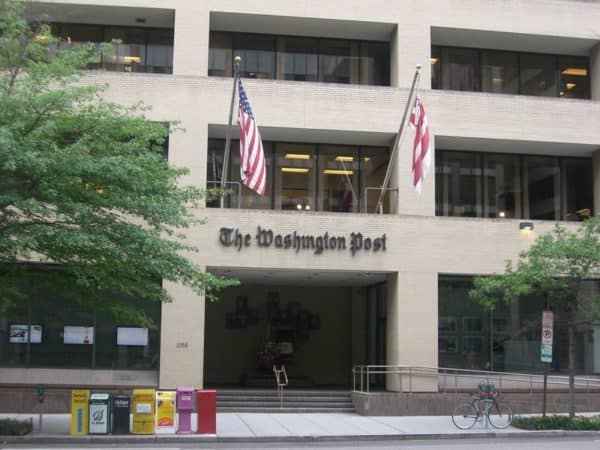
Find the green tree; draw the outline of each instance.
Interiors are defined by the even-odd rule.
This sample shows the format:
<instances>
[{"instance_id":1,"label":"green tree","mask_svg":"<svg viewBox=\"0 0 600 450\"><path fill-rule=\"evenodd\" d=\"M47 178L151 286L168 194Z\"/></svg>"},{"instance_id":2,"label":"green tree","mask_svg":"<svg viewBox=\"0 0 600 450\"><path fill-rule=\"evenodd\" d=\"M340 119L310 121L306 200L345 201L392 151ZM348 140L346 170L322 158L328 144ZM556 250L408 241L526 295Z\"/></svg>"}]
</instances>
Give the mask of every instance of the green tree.
<instances>
[{"instance_id":1,"label":"green tree","mask_svg":"<svg viewBox=\"0 0 600 450\"><path fill-rule=\"evenodd\" d=\"M567 313L568 341L568 368L570 401L569 412L572 417L575 413L575 361L576 349L575 330L578 325L586 324L590 325L600 323L598 312L599 300L597 292L582 289L584 281L600 276L600 219L595 217L585 221L574 231L557 223L552 232L538 237L527 251L521 253L515 265L508 260L504 274L476 277L474 281L474 287L468 295L487 309L493 309L498 302L510 303L520 297L535 293L547 296L555 308L560 308Z\"/></svg>"},{"instance_id":2,"label":"green tree","mask_svg":"<svg viewBox=\"0 0 600 450\"><path fill-rule=\"evenodd\" d=\"M151 326L149 317L117 298L129 297L161 302L172 300L160 282L166 280L186 285L199 294L214 300L214 292L235 282L205 273L188 258L198 249L185 242L184 229L198 223L192 212L204 193L193 187L182 186L181 178L188 170L170 166L162 155L164 143L169 131L165 125L148 121L144 105L125 107L101 99L105 86L96 85L83 68L97 57L92 44L79 46L60 45L47 25L33 26L23 18L23 1L7 0L0 2L0 306L6 306L23 297L21 280L31 266L23 261L44 261L60 266L63 278L51 287L84 306L111 313L121 319Z\"/></svg>"}]
</instances>

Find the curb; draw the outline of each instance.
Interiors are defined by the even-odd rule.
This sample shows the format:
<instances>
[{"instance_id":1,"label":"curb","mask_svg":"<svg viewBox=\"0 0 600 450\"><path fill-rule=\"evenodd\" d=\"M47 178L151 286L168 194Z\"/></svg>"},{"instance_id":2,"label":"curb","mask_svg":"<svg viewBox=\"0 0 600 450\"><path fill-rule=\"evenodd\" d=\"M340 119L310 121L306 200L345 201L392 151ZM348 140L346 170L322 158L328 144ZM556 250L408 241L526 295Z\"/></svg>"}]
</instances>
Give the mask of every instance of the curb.
<instances>
[{"instance_id":1,"label":"curb","mask_svg":"<svg viewBox=\"0 0 600 450\"><path fill-rule=\"evenodd\" d=\"M203 436L195 435L129 435L117 436L113 435L101 436L36 435L18 436L1 436L0 444L103 444L121 444L128 443L132 444L157 443L245 443L249 442L262 443L269 442L273 443L308 442L363 441L424 440L448 440L490 438L504 438L508 439L521 438L558 438L592 436L600 436L600 431L549 430L545 431L525 431L468 433L413 434L356 435L307 435L285 436L227 436L207 435Z\"/></svg>"}]
</instances>

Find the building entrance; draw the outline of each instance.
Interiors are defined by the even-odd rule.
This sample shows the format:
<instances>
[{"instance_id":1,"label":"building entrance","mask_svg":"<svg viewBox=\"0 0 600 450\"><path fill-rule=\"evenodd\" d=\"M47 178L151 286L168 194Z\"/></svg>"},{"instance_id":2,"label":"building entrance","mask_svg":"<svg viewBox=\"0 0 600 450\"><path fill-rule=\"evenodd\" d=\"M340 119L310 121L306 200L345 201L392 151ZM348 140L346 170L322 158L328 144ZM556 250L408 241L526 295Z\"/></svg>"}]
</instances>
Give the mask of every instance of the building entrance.
<instances>
[{"instance_id":1,"label":"building entrance","mask_svg":"<svg viewBox=\"0 0 600 450\"><path fill-rule=\"evenodd\" d=\"M309 285L251 285L243 283L222 293L219 301L206 304L204 380L207 386L275 387L273 365L285 365L291 388L350 387L352 383L352 366L376 359L382 360L381 336L385 336L385 318L381 316L381 304L377 304L378 297L371 286Z\"/></svg>"}]
</instances>

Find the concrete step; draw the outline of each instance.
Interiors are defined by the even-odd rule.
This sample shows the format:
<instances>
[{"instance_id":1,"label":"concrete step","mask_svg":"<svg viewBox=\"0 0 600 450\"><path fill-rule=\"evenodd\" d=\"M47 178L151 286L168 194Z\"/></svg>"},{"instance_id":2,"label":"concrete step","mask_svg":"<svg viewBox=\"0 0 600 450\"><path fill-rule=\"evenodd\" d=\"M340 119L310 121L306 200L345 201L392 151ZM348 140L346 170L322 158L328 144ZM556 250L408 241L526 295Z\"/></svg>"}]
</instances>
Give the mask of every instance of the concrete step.
<instances>
[{"instance_id":1,"label":"concrete step","mask_svg":"<svg viewBox=\"0 0 600 450\"><path fill-rule=\"evenodd\" d=\"M287 407L284 403L284 408L276 407L217 407L217 412L253 413L330 413L334 412L339 413L351 413L355 412L355 408L341 408L337 409L325 408L301 408Z\"/></svg>"},{"instance_id":2,"label":"concrete step","mask_svg":"<svg viewBox=\"0 0 600 450\"><path fill-rule=\"evenodd\" d=\"M283 398L290 401L303 402L318 402L323 403L333 402L331 403L340 402L352 402L351 396L343 397L339 396L339 397L324 396L320 397L315 396L309 397L291 396L284 393ZM230 396L223 396L217 397L217 402L228 401L246 401L251 402L272 401L279 400L280 396L276 395L267 396L241 395L232 395Z\"/></svg>"},{"instance_id":3,"label":"concrete step","mask_svg":"<svg viewBox=\"0 0 600 450\"><path fill-rule=\"evenodd\" d=\"M284 406L297 407L325 407L336 408L353 407L353 403L351 401L335 402L325 402L295 401L284 398L283 401ZM240 400L224 401L218 402L218 406L229 407L245 406L262 407L262 406L269 407L279 407L281 403L279 400L273 400L254 402Z\"/></svg>"}]
</instances>

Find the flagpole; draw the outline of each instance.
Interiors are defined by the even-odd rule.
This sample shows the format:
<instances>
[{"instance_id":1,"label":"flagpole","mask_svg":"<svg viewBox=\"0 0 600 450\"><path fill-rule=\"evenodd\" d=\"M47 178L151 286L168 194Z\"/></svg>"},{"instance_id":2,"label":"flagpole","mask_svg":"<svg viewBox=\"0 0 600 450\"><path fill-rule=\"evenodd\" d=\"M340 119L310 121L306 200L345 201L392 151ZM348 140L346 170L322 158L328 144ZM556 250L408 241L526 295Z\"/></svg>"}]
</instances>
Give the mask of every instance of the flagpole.
<instances>
[{"instance_id":1,"label":"flagpole","mask_svg":"<svg viewBox=\"0 0 600 450\"><path fill-rule=\"evenodd\" d=\"M234 62L234 76L232 94L231 98L229 115L228 126L226 137L224 156L220 187L223 192L228 176L228 171L231 137L232 129L233 111L238 78L239 76L239 66L241 61L241 57L235 55ZM224 209L224 197L221 192L220 201L220 207Z\"/></svg>"},{"instance_id":2,"label":"flagpole","mask_svg":"<svg viewBox=\"0 0 600 450\"><path fill-rule=\"evenodd\" d=\"M407 115L413 101L413 97L419 82L421 65L417 64L409 95L403 114L398 133L397 133L388 165L376 207L376 211L383 215L383 200L391 175L392 168L406 122Z\"/></svg>"}]
</instances>

